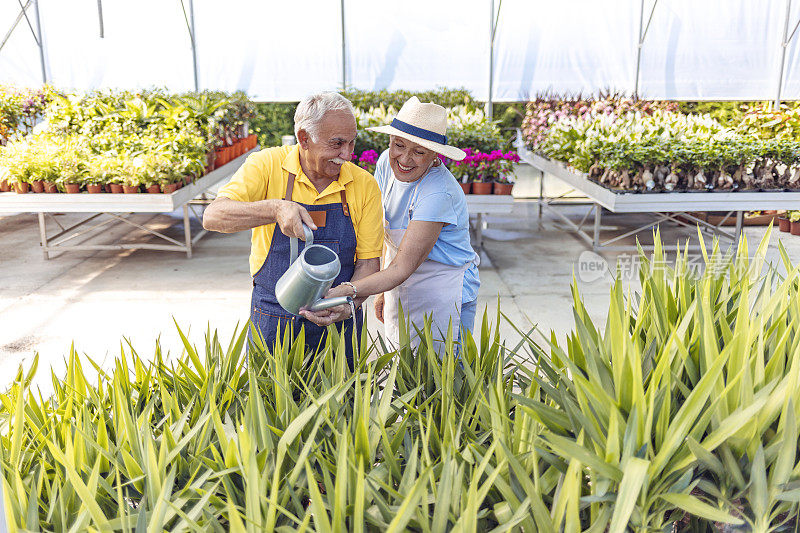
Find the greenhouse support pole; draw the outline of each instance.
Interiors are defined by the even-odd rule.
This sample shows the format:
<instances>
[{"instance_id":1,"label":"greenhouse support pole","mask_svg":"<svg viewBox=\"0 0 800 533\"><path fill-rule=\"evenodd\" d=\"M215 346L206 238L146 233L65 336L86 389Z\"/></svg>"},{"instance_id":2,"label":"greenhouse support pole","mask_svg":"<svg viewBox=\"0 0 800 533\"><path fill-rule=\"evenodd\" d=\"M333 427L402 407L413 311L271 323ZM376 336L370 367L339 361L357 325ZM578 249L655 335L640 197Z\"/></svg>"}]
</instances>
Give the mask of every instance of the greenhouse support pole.
<instances>
[{"instance_id":1,"label":"greenhouse support pole","mask_svg":"<svg viewBox=\"0 0 800 533\"><path fill-rule=\"evenodd\" d=\"M638 95L639 88L640 70L642 50L643 46L658 0L654 0L654 2L646 26L644 26L644 9L645 0L641 0L640 19L639 29L637 43L637 53L635 77L634 86L633 99L638 101L639 93Z\"/></svg>"},{"instance_id":2,"label":"greenhouse support pole","mask_svg":"<svg viewBox=\"0 0 800 533\"><path fill-rule=\"evenodd\" d=\"M783 80L785 64L786 52L787 47L791 39L788 35L788 29L791 7L791 0L786 0L786 13L784 23L783 35L781 42L781 58L779 67L779 71L775 104L775 110L779 109L781 101ZM794 30L791 35L794 36ZM795 32L797 28L795 27Z\"/></svg>"},{"instance_id":3,"label":"greenhouse support pole","mask_svg":"<svg viewBox=\"0 0 800 533\"><path fill-rule=\"evenodd\" d=\"M197 57L195 33L195 21L193 0L189 0L190 33L192 53L193 67L194 83L195 91L199 93L199 81L198 74Z\"/></svg>"},{"instance_id":4,"label":"greenhouse support pole","mask_svg":"<svg viewBox=\"0 0 800 533\"><path fill-rule=\"evenodd\" d=\"M34 5L36 24L38 36L38 40L39 52L42 75L43 83L46 84L48 80L47 79L45 60L44 56L43 41L43 36L41 28L39 5L39 0L34 0Z\"/></svg>"},{"instance_id":5,"label":"greenhouse support pole","mask_svg":"<svg viewBox=\"0 0 800 533\"><path fill-rule=\"evenodd\" d=\"M490 0L490 28L489 59L488 97L486 105L486 116L491 120L493 117L493 82L494 60L494 45L495 23L494 0Z\"/></svg>"},{"instance_id":6,"label":"greenhouse support pole","mask_svg":"<svg viewBox=\"0 0 800 533\"><path fill-rule=\"evenodd\" d=\"M345 9L345 0L340 0L341 28L341 56L342 64L341 83L343 92L347 89L347 80L346 73L347 69L346 54Z\"/></svg>"},{"instance_id":7,"label":"greenhouse support pole","mask_svg":"<svg viewBox=\"0 0 800 533\"><path fill-rule=\"evenodd\" d=\"M101 39L104 38L104 24L102 6L102 0L97 0L98 11L99 23L99 36Z\"/></svg>"}]
</instances>

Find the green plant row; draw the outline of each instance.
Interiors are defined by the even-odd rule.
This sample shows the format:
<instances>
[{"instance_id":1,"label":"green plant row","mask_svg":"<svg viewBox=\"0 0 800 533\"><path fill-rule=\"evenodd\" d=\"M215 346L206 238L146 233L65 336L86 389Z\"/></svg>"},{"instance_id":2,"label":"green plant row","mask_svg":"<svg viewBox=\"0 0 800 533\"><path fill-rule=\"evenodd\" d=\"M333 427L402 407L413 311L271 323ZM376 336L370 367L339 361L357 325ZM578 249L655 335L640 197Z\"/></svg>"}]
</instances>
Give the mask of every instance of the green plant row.
<instances>
[{"instance_id":1,"label":"green plant row","mask_svg":"<svg viewBox=\"0 0 800 533\"><path fill-rule=\"evenodd\" d=\"M667 112L656 111L647 117L633 112L620 115L602 115L563 119L552 125L540 149L545 155L565 162L604 185L617 189L634 190L751 189L800 189L800 141L786 136L774 139L763 139L749 132L744 133L728 129L708 117L688 116Z\"/></svg>"},{"instance_id":2,"label":"green plant row","mask_svg":"<svg viewBox=\"0 0 800 533\"><path fill-rule=\"evenodd\" d=\"M209 153L216 147L230 145L244 136L247 121L253 114L252 105L243 93L228 94L213 92L172 95L159 91L132 92L115 91L90 93L83 95L51 93L44 114L44 122L36 133L15 137L0 149L0 182L6 180L11 183L49 182L63 188L64 184L122 184L133 186L177 183L202 176L209 166Z\"/></svg>"},{"instance_id":3,"label":"green plant row","mask_svg":"<svg viewBox=\"0 0 800 533\"><path fill-rule=\"evenodd\" d=\"M782 265L764 265L768 234L752 259L743 240L735 256L704 249L704 272L694 272L685 253L669 268L657 235L654 255L641 254L640 291L626 296L619 281L612 287L605 328L594 325L574 285L574 329L563 343L538 344L524 331L522 343L508 347L484 315L479 344L467 335L458 358L451 342L437 355L429 325L421 330L422 344L413 351L405 334L397 351L363 338L354 374L347 369L342 341L334 333L316 355L282 343L267 351L256 337L247 354L247 331L238 332L226 346L210 331L199 348L184 338L184 354L169 359L158 346L148 362L129 346L109 371L71 351L65 378L52 375L54 394L47 399L31 387L37 362L1 397L0 459L9 530L184 531L592 531L603 532L708 531L736 524L761 533L796 525L800 495L797 416L800 405L800 266L793 266L781 247Z\"/></svg>"}]
</instances>

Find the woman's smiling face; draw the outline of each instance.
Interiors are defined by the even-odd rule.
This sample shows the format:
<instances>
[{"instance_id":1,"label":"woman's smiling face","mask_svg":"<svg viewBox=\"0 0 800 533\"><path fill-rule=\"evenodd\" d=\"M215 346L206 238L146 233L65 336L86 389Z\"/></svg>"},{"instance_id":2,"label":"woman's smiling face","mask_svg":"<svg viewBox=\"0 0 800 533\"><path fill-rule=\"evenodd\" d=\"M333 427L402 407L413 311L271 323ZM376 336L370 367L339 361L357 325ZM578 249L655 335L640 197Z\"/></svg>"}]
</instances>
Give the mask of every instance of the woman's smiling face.
<instances>
[{"instance_id":1,"label":"woman's smiling face","mask_svg":"<svg viewBox=\"0 0 800 533\"><path fill-rule=\"evenodd\" d=\"M404 182L412 182L421 178L438 159L437 153L418 144L398 136L390 135L389 160L391 168L396 178Z\"/></svg>"}]
</instances>

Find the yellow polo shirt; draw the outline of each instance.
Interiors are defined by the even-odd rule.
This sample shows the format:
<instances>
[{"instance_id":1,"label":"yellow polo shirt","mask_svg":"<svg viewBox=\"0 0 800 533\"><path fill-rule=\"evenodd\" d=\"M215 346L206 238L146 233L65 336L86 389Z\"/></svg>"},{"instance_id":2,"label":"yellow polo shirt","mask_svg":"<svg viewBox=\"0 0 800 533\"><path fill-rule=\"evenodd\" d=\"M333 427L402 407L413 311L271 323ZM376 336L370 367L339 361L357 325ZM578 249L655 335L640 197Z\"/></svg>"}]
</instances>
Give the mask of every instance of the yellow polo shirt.
<instances>
[{"instance_id":1,"label":"yellow polo shirt","mask_svg":"<svg viewBox=\"0 0 800 533\"><path fill-rule=\"evenodd\" d=\"M383 213L380 190L373 176L363 169L349 162L342 165L339 178L320 193L316 189L300 167L299 147L295 145L270 148L251 154L233 176L230 181L219 190L218 195L232 200L253 202L268 199L284 199L290 172L296 175L292 196L293 201L309 205L341 203L340 191L344 189L356 237L356 258L361 260L381 257L383 242ZM251 275L255 275L263 264L268 254L276 223L257 227L252 230L250 265Z\"/></svg>"}]
</instances>

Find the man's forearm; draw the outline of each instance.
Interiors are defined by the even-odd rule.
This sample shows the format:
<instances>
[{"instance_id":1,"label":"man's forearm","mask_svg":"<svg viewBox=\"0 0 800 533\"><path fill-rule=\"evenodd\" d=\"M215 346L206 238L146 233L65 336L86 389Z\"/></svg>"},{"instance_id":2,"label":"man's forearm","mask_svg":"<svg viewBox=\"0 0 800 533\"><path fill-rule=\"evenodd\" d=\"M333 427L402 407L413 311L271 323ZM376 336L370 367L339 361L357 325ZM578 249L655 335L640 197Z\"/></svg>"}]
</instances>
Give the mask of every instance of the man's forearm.
<instances>
[{"instance_id":1,"label":"man's forearm","mask_svg":"<svg viewBox=\"0 0 800 533\"><path fill-rule=\"evenodd\" d=\"M233 233L276 222L278 207L283 200L270 199L253 202L242 202L218 196L206 209L203 216L204 229L224 233Z\"/></svg>"}]
</instances>

